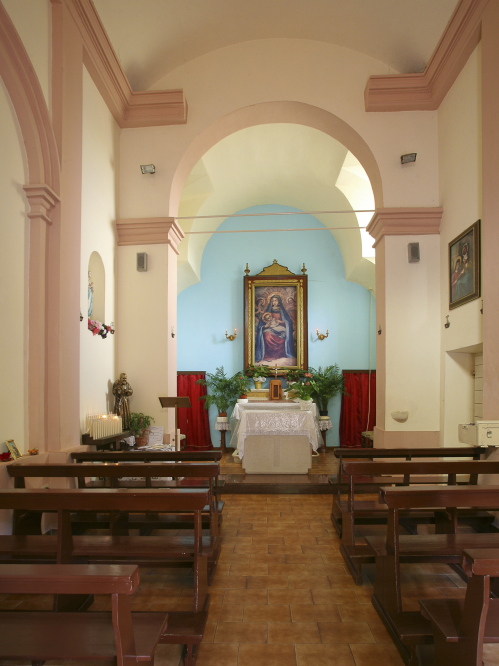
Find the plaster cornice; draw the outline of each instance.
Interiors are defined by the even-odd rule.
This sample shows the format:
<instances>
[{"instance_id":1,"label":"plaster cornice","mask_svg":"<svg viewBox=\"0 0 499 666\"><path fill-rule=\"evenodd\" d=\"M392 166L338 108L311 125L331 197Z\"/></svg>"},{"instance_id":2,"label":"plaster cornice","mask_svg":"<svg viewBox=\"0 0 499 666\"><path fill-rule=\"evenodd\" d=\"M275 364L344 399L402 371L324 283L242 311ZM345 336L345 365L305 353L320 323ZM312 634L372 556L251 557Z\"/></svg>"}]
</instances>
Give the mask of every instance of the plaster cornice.
<instances>
[{"instance_id":1,"label":"plaster cornice","mask_svg":"<svg viewBox=\"0 0 499 666\"><path fill-rule=\"evenodd\" d=\"M122 128L132 128L184 124L187 120L187 106L183 90L151 91L133 91L121 66L103 25L91 0L64 0L81 34L84 45L84 63L118 125Z\"/></svg>"},{"instance_id":2,"label":"plaster cornice","mask_svg":"<svg viewBox=\"0 0 499 666\"><path fill-rule=\"evenodd\" d=\"M375 239L374 248L383 236L402 235L427 235L440 233L440 223L444 208L438 207L432 208L391 208L377 209L365 231Z\"/></svg>"},{"instance_id":3,"label":"plaster cornice","mask_svg":"<svg viewBox=\"0 0 499 666\"><path fill-rule=\"evenodd\" d=\"M374 75L369 78L364 94L366 111L436 110L446 95L481 38L481 18L489 0L460 0L424 72L412 74L382 75Z\"/></svg>"},{"instance_id":4,"label":"plaster cornice","mask_svg":"<svg viewBox=\"0 0 499 666\"><path fill-rule=\"evenodd\" d=\"M170 217L162 217L160 218L141 218L121 219L116 221L118 237L118 246L157 244L167 244L174 250L177 255L179 254L177 247L179 242L185 237L182 230L174 218Z\"/></svg>"},{"instance_id":5,"label":"plaster cornice","mask_svg":"<svg viewBox=\"0 0 499 666\"><path fill-rule=\"evenodd\" d=\"M59 196L47 185L42 184L38 185L25 185L24 188L30 207L30 212L26 215L31 219L39 219L44 221L48 224L51 224L50 214L54 207L60 200Z\"/></svg>"}]
</instances>

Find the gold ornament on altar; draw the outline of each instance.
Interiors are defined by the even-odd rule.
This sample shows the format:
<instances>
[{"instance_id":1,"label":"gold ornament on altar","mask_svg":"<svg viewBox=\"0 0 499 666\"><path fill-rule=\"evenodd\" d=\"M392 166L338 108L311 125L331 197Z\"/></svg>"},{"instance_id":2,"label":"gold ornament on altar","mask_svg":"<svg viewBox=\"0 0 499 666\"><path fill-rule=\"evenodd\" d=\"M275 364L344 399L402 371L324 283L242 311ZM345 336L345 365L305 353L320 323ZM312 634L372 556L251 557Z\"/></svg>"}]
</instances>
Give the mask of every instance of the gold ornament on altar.
<instances>
[{"instance_id":1,"label":"gold ornament on altar","mask_svg":"<svg viewBox=\"0 0 499 666\"><path fill-rule=\"evenodd\" d=\"M123 430L125 431L129 429L130 423L130 410L129 397L133 394L133 390L127 380L127 376L125 373L121 373L119 379L114 382L113 387L113 394L115 397L115 404L113 413L121 416L123 424Z\"/></svg>"}]
</instances>

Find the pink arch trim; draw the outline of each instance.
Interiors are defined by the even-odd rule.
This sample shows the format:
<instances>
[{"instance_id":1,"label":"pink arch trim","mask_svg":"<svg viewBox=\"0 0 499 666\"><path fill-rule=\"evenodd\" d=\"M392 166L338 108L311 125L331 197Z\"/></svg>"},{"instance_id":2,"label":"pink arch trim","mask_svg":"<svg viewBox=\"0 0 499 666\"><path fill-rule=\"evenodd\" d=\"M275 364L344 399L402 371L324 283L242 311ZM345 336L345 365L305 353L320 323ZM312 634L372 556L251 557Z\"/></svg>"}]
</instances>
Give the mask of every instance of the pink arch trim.
<instances>
[{"instance_id":1,"label":"pink arch trim","mask_svg":"<svg viewBox=\"0 0 499 666\"><path fill-rule=\"evenodd\" d=\"M217 120L194 139L184 154L178 165L173 178L170 194L169 215L175 217L178 213L181 194L191 170L207 151L224 138L245 128L264 124L285 123L303 125L317 129L339 141L355 155L364 168L370 180L374 195L376 208L383 208L383 197L381 175L375 158L367 143L353 128L338 117L323 109L302 102L280 101L257 104L236 110Z\"/></svg>"},{"instance_id":2,"label":"pink arch trim","mask_svg":"<svg viewBox=\"0 0 499 666\"><path fill-rule=\"evenodd\" d=\"M3 4L0 1L0 76L4 82L15 110L21 130L26 150L28 165L28 181L30 185L45 184L58 196L60 192L60 173L58 152L47 106L41 87L25 48Z\"/></svg>"}]
</instances>

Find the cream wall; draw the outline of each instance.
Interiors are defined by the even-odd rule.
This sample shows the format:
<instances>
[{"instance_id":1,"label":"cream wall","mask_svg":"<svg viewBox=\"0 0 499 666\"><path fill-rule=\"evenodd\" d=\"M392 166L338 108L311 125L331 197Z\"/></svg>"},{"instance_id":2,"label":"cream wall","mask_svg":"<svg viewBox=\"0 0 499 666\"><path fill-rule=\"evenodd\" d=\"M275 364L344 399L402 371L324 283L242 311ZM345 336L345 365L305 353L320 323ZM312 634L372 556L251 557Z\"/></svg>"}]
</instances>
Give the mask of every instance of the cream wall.
<instances>
[{"instance_id":1,"label":"cream wall","mask_svg":"<svg viewBox=\"0 0 499 666\"><path fill-rule=\"evenodd\" d=\"M441 423L444 445L454 445L457 441L457 424L473 421L473 354L480 350L483 340L481 306L481 298L450 311L449 304L448 243L481 217L481 62L481 44L473 53L438 110L438 131L440 200L444 210L440 235L441 361L442 383ZM446 330L443 325L447 314L451 326Z\"/></svg>"},{"instance_id":2,"label":"cream wall","mask_svg":"<svg viewBox=\"0 0 499 666\"><path fill-rule=\"evenodd\" d=\"M105 275L105 325L116 321L116 238L115 221L117 214L119 151L120 131L85 68L83 74L83 115L82 192L81 253L80 280L80 307L84 318L80 328L80 418L83 426L85 414L113 410L112 384L116 378L115 350L120 331L103 339L99 336L94 336L87 328L88 301L87 294L87 274L90 255L95 251L99 253L104 265Z\"/></svg>"},{"instance_id":3,"label":"cream wall","mask_svg":"<svg viewBox=\"0 0 499 666\"><path fill-rule=\"evenodd\" d=\"M385 431L439 431L440 363L440 325L439 280L440 248L438 235L419 236L385 236L385 285L386 313L385 325L386 345L386 370ZM418 242L420 246L420 263L409 263L407 245L411 242ZM392 411L409 411L409 419L404 423L396 422L391 415Z\"/></svg>"},{"instance_id":4,"label":"cream wall","mask_svg":"<svg viewBox=\"0 0 499 666\"><path fill-rule=\"evenodd\" d=\"M0 310L2 314L2 325L0 329L0 452L7 450L3 443L6 439L14 439L22 453L25 449L28 439L27 416L27 331L25 324L27 317L27 271L29 247L27 204L22 187L26 182L27 167L20 129L6 89L0 78L0 143L2 147L0 163L0 199L2 203L0 213Z\"/></svg>"},{"instance_id":5,"label":"cream wall","mask_svg":"<svg viewBox=\"0 0 499 666\"><path fill-rule=\"evenodd\" d=\"M118 249L118 294L117 331L118 355L117 374L125 372L134 392L130 402L132 412L140 412L155 417L154 426L165 426L165 433L169 432L168 427L168 411L161 408L158 397L176 395L176 363L170 374L175 385L174 390L169 386L168 365L169 353L176 360L176 340L171 338L168 307L168 280L173 279L172 293L176 295L176 276L172 276L171 248L165 244L121 246ZM137 272L136 267L136 256L137 252L146 252L148 256L148 272ZM173 268L176 272L176 261Z\"/></svg>"},{"instance_id":6,"label":"cream wall","mask_svg":"<svg viewBox=\"0 0 499 666\"><path fill-rule=\"evenodd\" d=\"M51 25L51 0L1 0L23 42L39 81L49 110L51 110Z\"/></svg>"},{"instance_id":7,"label":"cream wall","mask_svg":"<svg viewBox=\"0 0 499 666\"><path fill-rule=\"evenodd\" d=\"M314 41L286 39L268 39L239 44L218 50L196 59L179 68L157 82L155 88L183 87L189 106L188 125L159 128L127 129L122 132L121 155L121 214L126 217L177 215L177 210L168 210L171 183L178 164L191 142L217 120L238 109L261 103L281 100L298 101L327 110L342 119L359 133L373 152L381 172L385 206L438 206L438 165L436 112L374 113L366 114L363 93L369 75L390 73L385 65L355 51ZM417 151L421 169L400 169L400 154ZM158 170L153 178L142 178L138 166L152 161Z\"/></svg>"}]
</instances>

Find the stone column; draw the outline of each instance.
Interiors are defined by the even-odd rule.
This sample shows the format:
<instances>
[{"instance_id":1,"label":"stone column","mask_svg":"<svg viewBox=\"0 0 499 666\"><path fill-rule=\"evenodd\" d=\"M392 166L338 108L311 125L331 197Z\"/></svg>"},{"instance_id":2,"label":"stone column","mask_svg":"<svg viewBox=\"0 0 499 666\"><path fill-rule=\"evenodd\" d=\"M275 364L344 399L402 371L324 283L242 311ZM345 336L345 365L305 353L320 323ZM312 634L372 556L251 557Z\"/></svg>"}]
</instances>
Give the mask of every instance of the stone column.
<instances>
[{"instance_id":1,"label":"stone column","mask_svg":"<svg viewBox=\"0 0 499 666\"><path fill-rule=\"evenodd\" d=\"M439 446L440 396L440 331L439 274L440 260L439 231L442 208L386 208L377 210L366 230L375 238L376 258L376 328L377 332L376 359L377 390L376 423L374 430L374 447L392 447ZM407 247L409 242L418 242L420 249L420 262L409 264Z\"/></svg>"}]
</instances>

